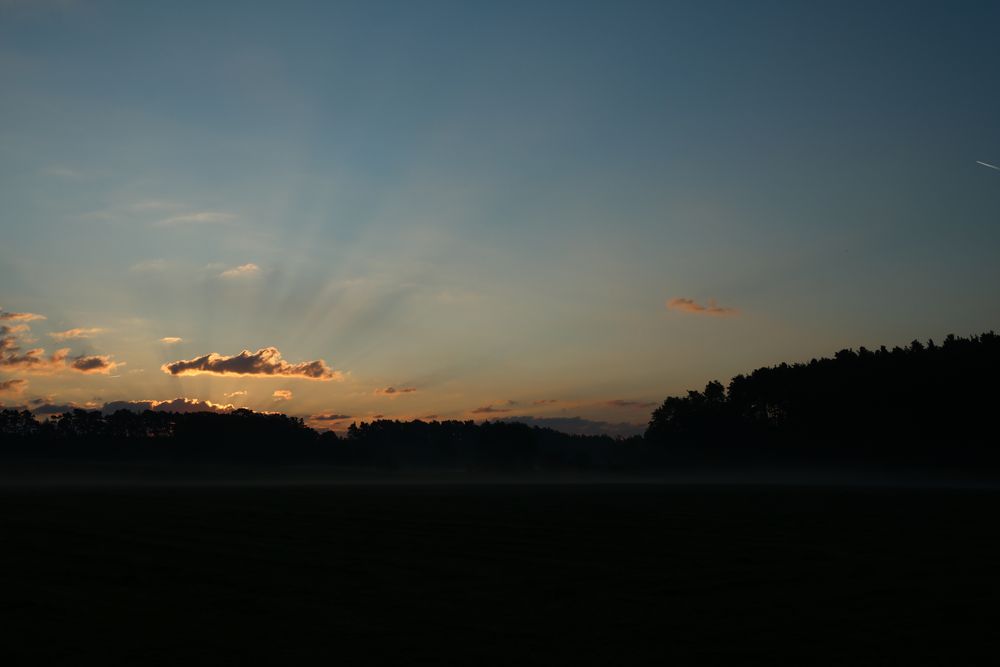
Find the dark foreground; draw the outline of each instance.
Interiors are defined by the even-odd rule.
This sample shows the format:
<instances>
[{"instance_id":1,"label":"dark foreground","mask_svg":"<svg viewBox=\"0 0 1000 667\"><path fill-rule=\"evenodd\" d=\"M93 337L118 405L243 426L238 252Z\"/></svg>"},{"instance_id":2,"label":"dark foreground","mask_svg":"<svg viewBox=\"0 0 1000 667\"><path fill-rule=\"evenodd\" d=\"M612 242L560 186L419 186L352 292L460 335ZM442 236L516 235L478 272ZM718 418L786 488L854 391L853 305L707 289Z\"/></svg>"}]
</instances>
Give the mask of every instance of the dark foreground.
<instances>
[{"instance_id":1,"label":"dark foreground","mask_svg":"<svg viewBox=\"0 0 1000 667\"><path fill-rule=\"evenodd\" d=\"M1000 493L991 491L622 485L402 485L346 484L335 486L12 487L0 489L0 587L5 615L2 664L222 664L326 662L344 664L726 664L935 665L994 664L1000 591Z\"/></svg>"}]
</instances>

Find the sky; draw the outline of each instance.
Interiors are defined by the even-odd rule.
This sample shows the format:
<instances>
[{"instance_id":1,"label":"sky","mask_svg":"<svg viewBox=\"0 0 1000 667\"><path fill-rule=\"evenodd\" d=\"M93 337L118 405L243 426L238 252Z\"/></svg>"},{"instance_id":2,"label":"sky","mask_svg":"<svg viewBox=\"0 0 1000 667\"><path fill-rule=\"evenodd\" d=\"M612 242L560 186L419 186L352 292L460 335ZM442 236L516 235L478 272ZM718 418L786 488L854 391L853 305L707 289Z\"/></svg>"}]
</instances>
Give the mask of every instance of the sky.
<instances>
[{"instance_id":1,"label":"sky","mask_svg":"<svg viewBox=\"0 0 1000 667\"><path fill-rule=\"evenodd\" d=\"M241 406L302 416L321 429L374 418L533 418L556 426L619 433L640 430L663 398L781 361L806 361L847 347L892 345L1000 329L1000 172L981 163L1000 165L1000 5L995 2L302 2L135 2L0 0L0 341L0 403L51 412L70 405Z\"/></svg>"}]
</instances>

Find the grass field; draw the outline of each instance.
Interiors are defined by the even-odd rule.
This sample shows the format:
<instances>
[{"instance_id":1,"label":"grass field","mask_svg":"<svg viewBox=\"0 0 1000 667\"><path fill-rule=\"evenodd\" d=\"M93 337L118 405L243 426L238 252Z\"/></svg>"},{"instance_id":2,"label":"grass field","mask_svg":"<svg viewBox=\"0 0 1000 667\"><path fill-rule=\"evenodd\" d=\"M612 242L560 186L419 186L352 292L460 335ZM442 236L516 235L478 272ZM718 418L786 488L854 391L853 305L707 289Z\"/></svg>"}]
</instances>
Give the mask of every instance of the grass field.
<instances>
[{"instance_id":1,"label":"grass field","mask_svg":"<svg viewBox=\"0 0 1000 667\"><path fill-rule=\"evenodd\" d=\"M698 487L645 484L398 484L165 486L24 486L0 488L0 582L5 620L0 658L4 664L221 664L325 662L343 664L871 664L995 664L1000 575L1000 493L989 491L766 487Z\"/></svg>"}]
</instances>

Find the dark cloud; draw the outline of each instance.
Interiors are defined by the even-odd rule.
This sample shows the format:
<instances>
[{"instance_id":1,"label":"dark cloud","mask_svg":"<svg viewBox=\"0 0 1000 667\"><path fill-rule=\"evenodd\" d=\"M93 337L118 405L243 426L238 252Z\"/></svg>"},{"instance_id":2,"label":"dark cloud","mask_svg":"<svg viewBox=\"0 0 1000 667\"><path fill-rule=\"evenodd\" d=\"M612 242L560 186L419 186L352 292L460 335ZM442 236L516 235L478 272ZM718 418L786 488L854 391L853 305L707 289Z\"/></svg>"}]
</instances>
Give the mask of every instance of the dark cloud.
<instances>
[{"instance_id":1,"label":"dark cloud","mask_svg":"<svg viewBox=\"0 0 1000 667\"><path fill-rule=\"evenodd\" d=\"M390 386L383 389L375 389L375 395L393 395L411 393L418 391L415 387L402 387L398 388Z\"/></svg>"},{"instance_id":2,"label":"dark cloud","mask_svg":"<svg viewBox=\"0 0 1000 667\"><path fill-rule=\"evenodd\" d=\"M73 359L71 366L73 370L90 374L108 374L121 364L115 362L107 355L93 355L85 356L81 355Z\"/></svg>"},{"instance_id":3,"label":"dark cloud","mask_svg":"<svg viewBox=\"0 0 1000 667\"><path fill-rule=\"evenodd\" d=\"M28 381L23 379L16 378L4 381L0 381L0 396L11 396L20 395L28 387Z\"/></svg>"},{"instance_id":4,"label":"dark cloud","mask_svg":"<svg viewBox=\"0 0 1000 667\"><path fill-rule=\"evenodd\" d=\"M41 403L30 408L31 412L37 415L48 415L61 414L71 412L76 409L88 409L87 406L74 403L59 404L45 403Z\"/></svg>"},{"instance_id":5,"label":"dark cloud","mask_svg":"<svg viewBox=\"0 0 1000 667\"><path fill-rule=\"evenodd\" d=\"M510 409L494 407L491 403L490 405L484 406L471 410L471 414L483 414L506 413L511 411Z\"/></svg>"},{"instance_id":6,"label":"dark cloud","mask_svg":"<svg viewBox=\"0 0 1000 667\"><path fill-rule=\"evenodd\" d=\"M322 414L318 415L314 415L309 417L309 421L331 421L331 422L344 420L351 419L352 415L338 414Z\"/></svg>"},{"instance_id":7,"label":"dark cloud","mask_svg":"<svg viewBox=\"0 0 1000 667\"><path fill-rule=\"evenodd\" d=\"M618 399L606 401L606 405L613 407L624 408L646 409L654 407L658 404L654 402L646 402Z\"/></svg>"},{"instance_id":8,"label":"dark cloud","mask_svg":"<svg viewBox=\"0 0 1000 667\"><path fill-rule=\"evenodd\" d=\"M557 399L540 399L532 402L532 405L538 406L543 405L547 405L558 404L560 401Z\"/></svg>"},{"instance_id":9,"label":"dark cloud","mask_svg":"<svg viewBox=\"0 0 1000 667\"><path fill-rule=\"evenodd\" d=\"M667 303L667 308L669 309L692 314L699 314L717 316L730 316L738 314L737 310L733 308L727 308L718 306L714 300L709 300L708 305L703 305L696 303L693 299L685 298L672 298Z\"/></svg>"},{"instance_id":10,"label":"dark cloud","mask_svg":"<svg viewBox=\"0 0 1000 667\"><path fill-rule=\"evenodd\" d=\"M574 435L606 435L614 437L627 437L643 433L646 425L626 423L616 423L591 420L580 417L543 417L521 416L507 416L499 419L499 421L524 423L530 426L536 426L555 430Z\"/></svg>"},{"instance_id":11,"label":"dark cloud","mask_svg":"<svg viewBox=\"0 0 1000 667\"><path fill-rule=\"evenodd\" d=\"M330 369L323 360L319 360L292 364L282 359L280 351L274 347L267 347L254 352L245 349L237 355L227 357L214 353L188 360L181 360L165 364L160 368L163 372L176 376L196 375L200 374L254 376L258 377L277 376L288 376L321 381L340 380L344 378L341 372Z\"/></svg>"},{"instance_id":12,"label":"dark cloud","mask_svg":"<svg viewBox=\"0 0 1000 667\"><path fill-rule=\"evenodd\" d=\"M193 398L180 397L168 400L147 400L117 401L105 403L100 410L105 413L113 413L119 410L127 410L135 412L142 412L146 411L187 413L196 412L208 412L225 413L236 409L234 405L228 404L216 404L212 402Z\"/></svg>"}]
</instances>

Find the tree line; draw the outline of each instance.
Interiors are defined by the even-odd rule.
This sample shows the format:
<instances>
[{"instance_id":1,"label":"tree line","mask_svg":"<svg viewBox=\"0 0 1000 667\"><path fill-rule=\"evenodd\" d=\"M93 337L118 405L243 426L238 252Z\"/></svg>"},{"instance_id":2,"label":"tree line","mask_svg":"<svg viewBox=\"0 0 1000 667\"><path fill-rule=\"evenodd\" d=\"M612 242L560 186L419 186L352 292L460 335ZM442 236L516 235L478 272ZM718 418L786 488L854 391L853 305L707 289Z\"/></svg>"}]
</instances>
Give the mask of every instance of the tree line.
<instances>
[{"instance_id":1,"label":"tree line","mask_svg":"<svg viewBox=\"0 0 1000 667\"><path fill-rule=\"evenodd\" d=\"M638 470L693 466L734 466L837 462L943 466L995 466L1000 460L994 444L994 411L1000 398L1000 338L992 332L967 338L948 336L941 344L913 342L905 347L843 350L828 358L761 368L732 378L728 386L713 380L702 390L667 398L653 413L644 435L629 438L571 435L547 428L504 422L379 420L352 424L344 436L312 430L299 418L240 409L229 413L113 412L74 410L39 422L29 410L0 410L0 457L30 459L261 463L319 463L346 467L487 470Z\"/></svg>"}]
</instances>

